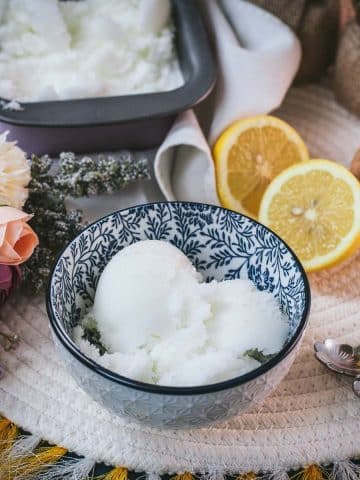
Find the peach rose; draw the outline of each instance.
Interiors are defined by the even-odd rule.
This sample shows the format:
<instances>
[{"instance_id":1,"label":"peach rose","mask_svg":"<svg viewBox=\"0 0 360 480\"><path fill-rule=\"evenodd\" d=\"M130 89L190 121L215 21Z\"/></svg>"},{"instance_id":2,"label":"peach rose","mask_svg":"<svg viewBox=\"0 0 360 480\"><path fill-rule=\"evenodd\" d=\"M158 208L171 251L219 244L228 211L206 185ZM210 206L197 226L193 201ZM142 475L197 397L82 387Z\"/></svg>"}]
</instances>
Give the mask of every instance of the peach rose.
<instances>
[{"instance_id":1,"label":"peach rose","mask_svg":"<svg viewBox=\"0 0 360 480\"><path fill-rule=\"evenodd\" d=\"M29 259L39 242L37 235L26 222L30 220L32 216L12 207L2 206L0 209L0 264L9 265L18 265Z\"/></svg>"}]
</instances>

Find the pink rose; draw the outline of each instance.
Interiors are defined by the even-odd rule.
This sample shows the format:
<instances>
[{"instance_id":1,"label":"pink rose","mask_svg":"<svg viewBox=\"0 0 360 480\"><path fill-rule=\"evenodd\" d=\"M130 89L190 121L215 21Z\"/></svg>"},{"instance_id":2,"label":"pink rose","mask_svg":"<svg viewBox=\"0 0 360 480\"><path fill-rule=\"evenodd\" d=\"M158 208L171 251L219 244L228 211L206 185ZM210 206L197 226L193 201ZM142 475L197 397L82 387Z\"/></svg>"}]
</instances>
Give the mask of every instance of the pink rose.
<instances>
[{"instance_id":1,"label":"pink rose","mask_svg":"<svg viewBox=\"0 0 360 480\"><path fill-rule=\"evenodd\" d=\"M26 222L30 220L32 216L12 207L2 206L0 209L0 264L9 265L18 265L29 259L39 242L37 235Z\"/></svg>"}]
</instances>

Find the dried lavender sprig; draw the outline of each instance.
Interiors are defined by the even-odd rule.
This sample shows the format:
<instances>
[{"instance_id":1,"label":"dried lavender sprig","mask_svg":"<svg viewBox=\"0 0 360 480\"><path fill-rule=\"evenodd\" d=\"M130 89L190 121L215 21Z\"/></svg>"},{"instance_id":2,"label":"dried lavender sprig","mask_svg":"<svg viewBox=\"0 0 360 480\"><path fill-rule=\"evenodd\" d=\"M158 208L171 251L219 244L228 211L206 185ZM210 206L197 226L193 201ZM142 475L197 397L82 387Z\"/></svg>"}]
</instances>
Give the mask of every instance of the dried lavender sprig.
<instances>
[{"instance_id":1,"label":"dried lavender sprig","mask_svg":"<svg viewBox=\"0 0 360 480\"><path fill-rule=\"evenodd\" d=\"M78 160L73 153L63 153L60 155L59 172L54 178L55 186L61 190L65 195L73 197L80 197L105 193L112 193L138 180L150 178L148 167L146 159L140 159L135 161L130 159L126 159L122 161L110 156L100 156L95 160L89 157L84 157Z\"/></svg>"},{"instance_id":2,"label":"dried lavender sprig","mask_svg":"<svg viewBox=\"0 0 360 480\"><path fill-rule=\"evenodd\" d=\"M61 153L58 168L54 168L54 163L49 156L33 156L31 162L31 181L29 185L29 196L24 208L26 212L35 214L30 223L39 236L40 244L28 262L24 265L23 274L24 278L23 285L24 290L32 294L45 290L51 268L60 250L79 233L84 226L82 218L82 212L78 210L66 211L65 201L66 197L80 197L105 193L111 193L139 180L150 178L146 159L134 160L130 158L116 159L110 156L99 156L96 161L88 157L78 158L71 152Z\"/></svg>"}]
</instances>

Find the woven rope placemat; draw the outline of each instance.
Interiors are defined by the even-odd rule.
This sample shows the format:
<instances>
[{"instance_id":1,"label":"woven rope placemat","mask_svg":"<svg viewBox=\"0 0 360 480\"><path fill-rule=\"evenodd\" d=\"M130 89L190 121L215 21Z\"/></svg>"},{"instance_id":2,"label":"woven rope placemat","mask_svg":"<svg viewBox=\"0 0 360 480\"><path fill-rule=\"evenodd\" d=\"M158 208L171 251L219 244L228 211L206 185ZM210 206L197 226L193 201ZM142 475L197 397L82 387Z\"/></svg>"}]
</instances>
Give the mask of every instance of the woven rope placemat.
<instances>
[{"instance_id":1,"label":"woven rope placemat","mask_svg":"<svg viewBox=\"0 0 360 480\"><path fill-rule=\"evenodd\" d=\"M33 299L30 303L22 298L7 304L1 312L10 327L21 335L22 341L16 352L0 354L6 369L6 376L0 382L0 412L33 434L92 459L152 473L187 471L229 473L288 470L312 463L326 463L360 455L360 445L356 441L360 428L360 402L352 393L349 381L329 372L313 358L313 341L330 337L360 345L360 252L349 261L334 269L311 276L313 302L310 322L302 349L286 379L264 404L251 411L212 428L187 431L158 430L136 425L115 417L100 407L78 388L65 370L54 349L49 330L43 299ZM336 104L330 92L318 86L291 90L279 114L297 128L309 145L312 155L331 158L348 166L355 151L360 143L360 122Z\"/></svg>"}]
</instances>

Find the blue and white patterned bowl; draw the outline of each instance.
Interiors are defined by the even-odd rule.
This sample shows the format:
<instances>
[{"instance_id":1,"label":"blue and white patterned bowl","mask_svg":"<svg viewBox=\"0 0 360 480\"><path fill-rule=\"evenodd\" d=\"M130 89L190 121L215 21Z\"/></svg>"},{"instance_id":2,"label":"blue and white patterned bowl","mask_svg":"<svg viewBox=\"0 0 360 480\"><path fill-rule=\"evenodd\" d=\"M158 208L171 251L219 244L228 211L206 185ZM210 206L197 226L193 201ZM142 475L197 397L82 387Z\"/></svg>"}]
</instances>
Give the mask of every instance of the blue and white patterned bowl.
<instances>
[{"instance_id":1,"label":"blue and white patterned bowl","mask_svg":"<svg viewBox=\"0 0 360 480\"><path fill-rule=\"evenodd\" d=\"M131 208L110 214L87 227L67 246L58 259L51 276L47 300L48 313L55 342L70 372L81 387L93 398L115 414L154 426L165 426L174 428L202 426L239 414L263 399L271 392L287 373L295 357L305 330L310 304L310 291L306 276L298 260L284 242L272 232L255 221L237 213L221 208L202 204L176 202L149 204ZM244 375L211 385L191 387L166 387L142 383L119 375L102 367L82 353L71 339L72 329L92 304L99 276L113 255L126 246L143 239L159 239L169 241L184 252L207 281L249 277L260 290L268 290L278 298L282 308L289 318L290 334L286 344L276 356L255 370Z\"/></svg>"}]
</instances>

